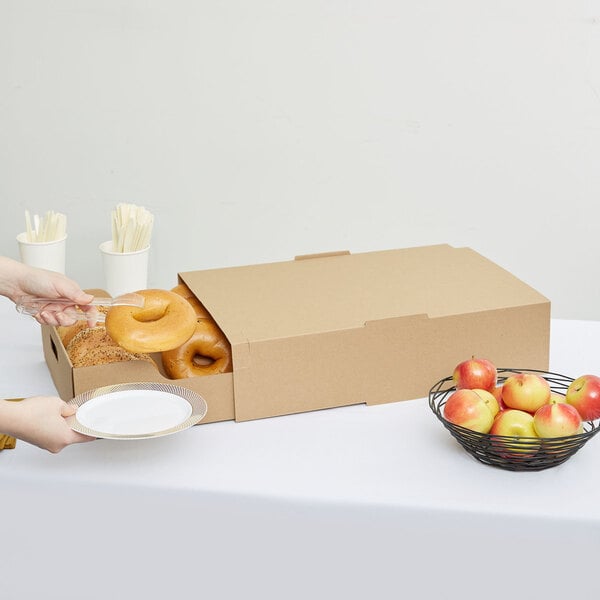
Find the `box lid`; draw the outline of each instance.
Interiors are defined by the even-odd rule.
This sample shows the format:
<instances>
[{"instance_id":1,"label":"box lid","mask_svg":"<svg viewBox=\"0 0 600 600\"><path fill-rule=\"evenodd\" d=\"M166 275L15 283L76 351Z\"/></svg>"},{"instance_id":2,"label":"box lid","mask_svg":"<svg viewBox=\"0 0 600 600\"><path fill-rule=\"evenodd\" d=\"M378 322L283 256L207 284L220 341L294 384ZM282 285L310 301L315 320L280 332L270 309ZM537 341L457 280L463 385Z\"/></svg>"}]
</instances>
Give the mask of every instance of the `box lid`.
<instances>
[{"instance_id":1,"label":"box lid","mask_svg":"<svg viewBox=\"0 0 600 600\"><path fill-rule=\"evenodd\" d=\"M346 252L298 257L292 261L179 273L180 277L202 302L222 329L232 346L234 407L236 421L356 403L367 395L361 388L361 369L372 369L381 363L380 356L360 354L365 342L371 343L373 353L382 353L390 360L400 352L399 344L407 344L415 351L414 342L410 343L411 330L423 332L422 321L432 322L439 317L459 318L473 313L506 312L528 306L550 305L546 298L505 270L468 248L454 248L448 245L432 246L352 254ZM384 374L378 379L377 388L397 386L401 374L397 373L393 382ZM369 397L375 398L382 390L370 386Z\"/></svg>"},{"instance_id":2,"label":"box lid","mask_svg":"<svg viewBox=\"0 0 600 600\"><path fill-rule=\"evenodd\" d=\"M292 337L314 333L361 327L369 321L424 314L431 318L547 302L546 298L511 274L469 248L454 248L448 245L431 246L354 254L342 253L297 257L294 261L180 273L181 277L203 303L224 331L232 345L262 340Z\"/></svg>"}]
</instances>

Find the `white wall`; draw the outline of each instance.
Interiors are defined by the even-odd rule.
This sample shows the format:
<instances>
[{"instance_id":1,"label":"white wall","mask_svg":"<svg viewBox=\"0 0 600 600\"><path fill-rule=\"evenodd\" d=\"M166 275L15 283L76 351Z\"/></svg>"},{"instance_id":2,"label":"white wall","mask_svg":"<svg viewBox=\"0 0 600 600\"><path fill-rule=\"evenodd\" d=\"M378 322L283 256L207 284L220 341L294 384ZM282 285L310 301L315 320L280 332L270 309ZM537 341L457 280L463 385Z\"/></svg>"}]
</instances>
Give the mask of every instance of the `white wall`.
<instances>
[{"instance_id":1,"label":"white wall","mask_svg":"<svg viewBox=\"0 0 600 600\"><path fill-rule=\"evenodd\" d=\"M289 259L298 254L345 249L355 252L438 243L470 246L528 282L552 300L554 318L600 319L599 215L600 187L600 0L422 0L415 2L395 0L0 0L0 253L18 258L15 235L24 229L24 212L63 211L69 218L67 272L87 288L104 285L98 245L110 236L110 211L119 201L145 205L157 217L150 262L150 286L174 286L177 271Z\"/></svg>"}]
</instances>

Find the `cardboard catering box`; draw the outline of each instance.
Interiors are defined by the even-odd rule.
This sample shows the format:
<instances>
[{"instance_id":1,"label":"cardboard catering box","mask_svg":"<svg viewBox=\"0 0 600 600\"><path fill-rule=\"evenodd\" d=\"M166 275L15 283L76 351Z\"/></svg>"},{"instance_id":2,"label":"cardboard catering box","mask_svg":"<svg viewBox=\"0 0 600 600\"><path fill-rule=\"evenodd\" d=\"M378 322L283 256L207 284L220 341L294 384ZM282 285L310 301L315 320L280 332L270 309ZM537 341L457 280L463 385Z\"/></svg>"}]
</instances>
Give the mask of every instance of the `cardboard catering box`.
<instances>
[{"instance_id":1,"label":"cardboard catering box","mask_svg":"<svg viewBox=\"0 0 600 600\"><path fill-rule=\"evenodd\" d=\"M65 399L99 386L136 381L172 382L199 392L210 406L205 422L254 419L361 403L376 404L426 397L432 384L450 374L457 363L473 355L489 358L501 367L549 369L550 302L531 287L469 248L438 245L355 254L345 252L298 257L293 261L179 273L179 280L186 283L221 327L232 346L233 373L175 380L165 378L159 355L155 356L158 368L142 360L74 369L53 327L42 327L45 357L60 396Z\"/></svg>"}]
</instances>

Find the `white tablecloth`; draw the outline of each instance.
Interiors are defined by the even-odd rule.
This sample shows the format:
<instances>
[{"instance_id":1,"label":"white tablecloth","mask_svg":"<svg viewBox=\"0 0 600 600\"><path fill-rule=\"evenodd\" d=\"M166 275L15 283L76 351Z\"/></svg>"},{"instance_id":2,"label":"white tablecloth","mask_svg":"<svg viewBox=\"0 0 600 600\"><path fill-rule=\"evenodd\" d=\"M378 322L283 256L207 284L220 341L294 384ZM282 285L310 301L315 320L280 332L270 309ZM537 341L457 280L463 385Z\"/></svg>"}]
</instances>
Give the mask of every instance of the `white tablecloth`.
<instances>
[{"instance_id":1,"label":"white tablecloth","mask_svg":"<svg viewBox=\"0 0 600 600\"><path fill-rule=\"evenodd\" d=\"M592 597L600 544L600 435L562 466L534 473L509 472L483 465L466 454L435 418L424 399L377 406L355 406L242 423L229 422L201 425L169 437L136 441L98 441L70 446L56 456L19 441L15 450L0 452L0 597L9 599L202 598L318 599L369 598L504 598L516 594L533 598ZM0 329L4 335L0 358L2 398L56 392L43 359L39 329L35 321L17 314L10 302L0 299ZM552 320L550 370L575 377L586 372L600 373L600 322Z\"/></svg>"}]
</instances>

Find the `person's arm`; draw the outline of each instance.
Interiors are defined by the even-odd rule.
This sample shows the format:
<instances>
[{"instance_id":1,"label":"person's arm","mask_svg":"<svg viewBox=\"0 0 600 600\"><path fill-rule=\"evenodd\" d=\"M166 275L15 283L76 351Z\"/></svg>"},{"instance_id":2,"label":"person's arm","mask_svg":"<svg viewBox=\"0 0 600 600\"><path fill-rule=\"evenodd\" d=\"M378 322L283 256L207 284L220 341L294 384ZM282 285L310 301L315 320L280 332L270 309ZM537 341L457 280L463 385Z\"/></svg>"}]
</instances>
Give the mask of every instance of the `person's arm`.
<instances>
[{"instance_id":1,"label":"person's arm","mask_svg":"<svg viewBox=\"0 0 600 600\"><path fill-rule=\"evenodd\" d=\"M94 439L74 431L66 424L65 417L75 414L76 408L67 404L59 398L54 396L35 396L16 402L4 400L0 400L0 432L1 432L49 451L56 454L69 444L90 441Z\"/></svg>"},{"instance_id":2,"label":"person's arm","mask_svg":"<svg viewBox=\"0 0 600 600\"><path fill-rule=\"evenodd\" d=\"M73 431L66 423L65 418L75 413L76 409L56 396L36 396L17 402L0 400L0 432L40 447L54 453L58 452L69 444L88 441L95 439ZM85 293L78 284L64 275L50 271L34 268L6 257L0 257L0 294L15 302L23 295L50 298L65 298L71 300L74 305L85 307L93 298L90 294ZM36 317L39 322L55 326L62 325L67 326L75 322L71 314L59 311L43 312ZM90 320L95 321L96 310L90 305Z\"/></svg>"}]
</instances>

